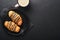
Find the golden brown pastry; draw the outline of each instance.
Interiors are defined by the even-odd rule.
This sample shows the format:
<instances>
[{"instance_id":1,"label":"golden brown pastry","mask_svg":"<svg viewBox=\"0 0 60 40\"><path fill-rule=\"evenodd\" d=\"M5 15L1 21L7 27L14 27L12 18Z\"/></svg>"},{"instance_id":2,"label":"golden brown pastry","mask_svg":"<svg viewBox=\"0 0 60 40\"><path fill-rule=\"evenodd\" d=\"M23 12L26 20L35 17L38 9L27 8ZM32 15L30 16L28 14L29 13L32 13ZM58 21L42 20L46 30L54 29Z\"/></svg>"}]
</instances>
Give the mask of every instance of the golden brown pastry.
<instances>
[{"instance_id":1,"label":"golden brown pastry","mask_svg":"<svg viewBox=\"0 0 60 40\"><path fill-rule=\"evenodd\" d=\"M4 24L5 27L9 30L13 32L19 32L20 31L20 27L15 24L14 22L10 21L5 21Z\"/></svg>"},{"instance_id":2,"label":"golden brown pastry","mask_svg":"<svg viewBox=\"0 0 60 40\"><path fill-rule=\"evenodd\" d=\"M9 13L8 14L12 21L16 23L17 25L21 26L22 24L22 20L21 16L17 13L13 11L9 11Z\"/></svg>"}]
</instances>

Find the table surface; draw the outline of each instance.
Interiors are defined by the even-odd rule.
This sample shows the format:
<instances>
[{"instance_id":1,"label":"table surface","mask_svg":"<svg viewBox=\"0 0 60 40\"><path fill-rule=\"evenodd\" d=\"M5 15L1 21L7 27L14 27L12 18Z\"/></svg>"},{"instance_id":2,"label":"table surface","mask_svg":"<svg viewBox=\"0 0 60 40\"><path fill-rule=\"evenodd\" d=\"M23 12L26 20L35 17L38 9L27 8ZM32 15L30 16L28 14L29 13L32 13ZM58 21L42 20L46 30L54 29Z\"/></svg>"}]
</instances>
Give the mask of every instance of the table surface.
<instances>
[{"instance_id":1,"label":"table surface","mask_svg":"<svg viewBox=\"0 0 60 40\"><path fill-rule=\"evenodd\" d=\"M60 0L30 0L30 5L31 3L30 7L32 7L24 13L29 17L30 21L34 24L34 27L26 34L22 40L59 40L60 38ZM2 10L3 9L14 5L18 2L16 0L0 0L0 13ZM20 40L20 39L13 36L7 35L1 26L0 26L0 40ZM1 25L1 21L0 20L0 25Z\"/></svg>"}]
</instances>

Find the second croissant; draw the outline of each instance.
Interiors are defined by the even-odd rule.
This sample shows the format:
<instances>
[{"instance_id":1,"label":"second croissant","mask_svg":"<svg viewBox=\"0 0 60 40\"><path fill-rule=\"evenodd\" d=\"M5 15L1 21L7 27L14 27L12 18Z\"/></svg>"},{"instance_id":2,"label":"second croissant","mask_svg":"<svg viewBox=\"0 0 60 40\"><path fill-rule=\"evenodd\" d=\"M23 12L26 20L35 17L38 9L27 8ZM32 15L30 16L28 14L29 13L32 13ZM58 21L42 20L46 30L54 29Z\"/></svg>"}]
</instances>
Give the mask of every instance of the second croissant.
<instances>
[{"instance_id":1,"label":"second croissant","mask_svg":"<svg viewBox=\"0 0 60 40\"><path fill-rule=\"evenodd\" d=\"M5 21L4 24L5 27L9 30L13 32L19 32L20 31L20 27L13 22L11 21Z\"/></svg>"}]
</instances>

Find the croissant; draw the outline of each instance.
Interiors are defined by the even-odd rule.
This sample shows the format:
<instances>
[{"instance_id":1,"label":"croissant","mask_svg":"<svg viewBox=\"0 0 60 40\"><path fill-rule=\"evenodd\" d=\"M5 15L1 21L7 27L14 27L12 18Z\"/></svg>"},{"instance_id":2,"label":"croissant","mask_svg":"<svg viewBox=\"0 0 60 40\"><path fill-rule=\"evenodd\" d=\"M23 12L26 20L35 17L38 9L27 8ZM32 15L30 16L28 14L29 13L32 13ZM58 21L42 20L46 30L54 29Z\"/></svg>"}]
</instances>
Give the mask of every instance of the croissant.
<instances>
[{"instance_id":1,"label":"croissant","mask_svg":"<svg viewBox=\"0 0 60 40\"><path fill-rule=\"evenodd\" d=\"M9 13L8 14L12 21L16 23L17 25L21 26L22 24L22 20L21 16L17 13L13 11L9 11Z\"/></svg>"},{"instance_id":2,"label":"croissant","mask_svg":"<svg viewBox=\"0 0 60 40\"><path fill-rule=\"evenodd\" d=\"M14 22L10 21L5 21L4 24L5 27L9 30L13 32L19 32L20 31L20 27L15 24Z\"/></svg>"}]
</instances>

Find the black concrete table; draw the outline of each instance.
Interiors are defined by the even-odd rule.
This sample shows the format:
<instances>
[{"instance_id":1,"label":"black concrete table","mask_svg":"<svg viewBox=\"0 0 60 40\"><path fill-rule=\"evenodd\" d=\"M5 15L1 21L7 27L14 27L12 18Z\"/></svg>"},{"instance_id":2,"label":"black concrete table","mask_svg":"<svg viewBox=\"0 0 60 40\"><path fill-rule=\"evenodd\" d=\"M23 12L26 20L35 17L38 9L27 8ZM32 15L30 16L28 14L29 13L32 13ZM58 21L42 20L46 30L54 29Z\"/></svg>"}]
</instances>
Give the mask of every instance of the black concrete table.
<instances>
[{"instance_id":1,"label":"black concrete table","mask_svg":"<svg viewBox=\"0 0 60 40\"><path fill-rule=\"evenodd\" d=\"M31 6L30 10L26 11L25 14L29 17L30 21L34 24L34 27L23 37L25 38L21 40L59 40L60 38L60 0L30 0L31 2L30 1ZM21 39L14 37L16 36L11 36L6 34L1 25L1 20L0 22L0 40L19 40ZM2 9L15 5L17 3L16 0L0 0L0 11L1 13Z\"/></svg>"}]
</instances>

